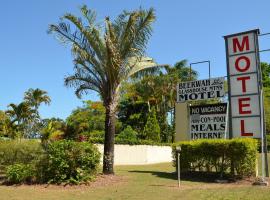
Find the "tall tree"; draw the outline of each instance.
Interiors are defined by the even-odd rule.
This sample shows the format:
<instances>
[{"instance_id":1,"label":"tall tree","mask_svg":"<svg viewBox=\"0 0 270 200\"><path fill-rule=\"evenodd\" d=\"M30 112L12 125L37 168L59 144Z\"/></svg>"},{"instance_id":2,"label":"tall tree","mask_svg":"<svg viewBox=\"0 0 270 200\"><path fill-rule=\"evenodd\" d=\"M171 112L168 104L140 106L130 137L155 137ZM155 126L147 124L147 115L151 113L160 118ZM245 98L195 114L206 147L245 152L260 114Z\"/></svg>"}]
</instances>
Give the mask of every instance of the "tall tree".
<instances>
[{"instance_id":1,"label":"tall tree","mask_svg":"<svg viewBox=\"0 0 270 200\"><path fill-rule=\"evenodd\" d=\"M29 90L25 92L24 99L25 101L29 103L29 105L33 106L37 112L38 111L38 107L42 104L40 103L46 103L44 104L49 105L51 101L50 97L48 96L46 91L40 90L42 89L36 88L37 89L30 88Z\"/></svg>"},{"instance_id":2,"label":"tall tree","mask_svg":"<svg viewBox=\"0 0 270 200\"><path fill-rule=\"evenodd\" d=\"M79 97L83 94L87 94L89 90L93 90L99 93L103 101L104 106L106 110L105 125L105 135L103 165L103 173L108 174L114 173L113 164L114 166L114 151L115 129L115 115L119 100L119 90L121 83L134 74L146 68L157 65L150 59L142 59L145 53L146 45L152 31L152 24L155 19L154 9L145 10L141 9L130 12L125 11L121 14L113 21L106 17L104 27L96 23L96 13L84 6L80 8L83 19L71 14L67 14L62 17L60 24L53 24L49 26L49 33L54 33L62 42L70 44L74 58L74 74L65 78L65 84L76 89L75 93Z\"/></svg>"}]
</instances>

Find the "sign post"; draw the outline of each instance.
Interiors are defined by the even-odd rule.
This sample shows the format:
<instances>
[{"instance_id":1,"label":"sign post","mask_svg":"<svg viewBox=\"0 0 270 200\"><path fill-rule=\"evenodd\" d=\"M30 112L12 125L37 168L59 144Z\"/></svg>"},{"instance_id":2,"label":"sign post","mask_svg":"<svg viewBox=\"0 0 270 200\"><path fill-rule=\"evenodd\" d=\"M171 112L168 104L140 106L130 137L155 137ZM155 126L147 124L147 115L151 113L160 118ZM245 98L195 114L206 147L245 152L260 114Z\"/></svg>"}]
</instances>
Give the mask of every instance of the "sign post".
<instances>
[{"instance_id":1,"label":"sign post","mask_svg":"<svg viewBox=\"0 0 270 200\"><path fill-rule=\"evenodd\" d=\"M229 111L230 119L230 138L237 137L242 137L261 138L262 130L261 123L262 119L261 110L262 110L260 90L261 78L259 72L260 65L259 60L258 42L257 38L259 33L258 29L249 31L231 35L225 36L227 61L227 67L229 91L229 103L230 107Z\"/></svg>"},{"instance_id":2,"label":"sign post","mask_svg":"<svg viewBox=\"0 0 270 200\"><path fill-rule=\"evenodd\" d=\"M178 146L176 147L177 159L178 162L177 165L178 181L178 186L180 189L180 180L181 182L180 177L180 156L181 148L182 147Z\"/></svg>"},{"instance_id":3,"label":"sign post","mask_svg":"<svg viewBox=\"0 0 270 200\"><path fill-rule=\"evenodd\" d=\"M230 35L224 36L226 47L227 69L229 92L229 101L230 131L229 129L230 138L239 137L261 138L262 156L262 185L264 185L265 169L264 157L265 153L264 142L265 142L264 133L263 105L262 84L261 70L260 66L259 49L258 39L259 29L257 29L248 31Z\"/></svg>"}]
</instances>

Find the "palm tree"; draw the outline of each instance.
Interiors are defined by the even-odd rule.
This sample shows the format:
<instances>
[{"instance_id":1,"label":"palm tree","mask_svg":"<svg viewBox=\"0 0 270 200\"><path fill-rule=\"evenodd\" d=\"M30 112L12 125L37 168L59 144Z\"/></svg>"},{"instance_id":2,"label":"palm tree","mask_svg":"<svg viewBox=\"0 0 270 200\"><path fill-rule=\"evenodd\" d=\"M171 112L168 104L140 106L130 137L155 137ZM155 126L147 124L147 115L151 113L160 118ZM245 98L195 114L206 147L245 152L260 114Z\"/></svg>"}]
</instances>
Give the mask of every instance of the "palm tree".
<instances>
[{"instance_id":1,"label":"palm tree","mask_svg":"<svg viewBox=\"0 0 270 200\"><path fill-rule=\"evenodd\" d=\"M11 120L11 124L17 124L13 127L17 127L18 130L22 132L23 137L27 136L26 133L27 126L28 126L30 122L32 122L37 119L36 111L30 107L30 106L27 102L23 102L17 105L15 104L9 104L9 106L11 109L6 111L6 115L7 114L10 116Z\"/></svg>"},{"instance_id":2,"label":"palm tree","mask_svg":"<svg viewBox=\"0 0 270 200\"><path fill-rule=\"evenodd\" d=\"M103 162L103 173L108 174L113 174L115 129L115 115L119 101L119 97L121 84L131 76L140 71L156 65L152 59L144 58L146 45L152 31L152 24L155 19L154 9L145 10L141 9L130 12L125 11L117 17L115 21L111 21L107 16L105 20L105 26L96 23L96 13L90 10L84 5L81 9L81 13L84 18L84 20L71 14L67 14L62 17L59 24L53 24L49 26L49 33L54 33L62 42L70 44L74 58L74 74L65 78L65 84L76 89L75 93L79 98L83 94L87 94L90 89L99 93L103 101L104 106L106 110L105 125L105 136Z\"/></svg>"},{"instance_id":3,"label":"palm tree","mask_svg":"<svg viewBox=\"0 0 270 200\"><path fill-rule=\"evenodd\" d=\"M35 89L30 88L29 90L25 92L24 99L25 101L29 103L29 105L33 106L37 112L37 110L41 103L46 103L44 104L49 105L51 101L50 97L48 96L46 91L40 90L39 88Z\"/></svg>"}]
</instances>

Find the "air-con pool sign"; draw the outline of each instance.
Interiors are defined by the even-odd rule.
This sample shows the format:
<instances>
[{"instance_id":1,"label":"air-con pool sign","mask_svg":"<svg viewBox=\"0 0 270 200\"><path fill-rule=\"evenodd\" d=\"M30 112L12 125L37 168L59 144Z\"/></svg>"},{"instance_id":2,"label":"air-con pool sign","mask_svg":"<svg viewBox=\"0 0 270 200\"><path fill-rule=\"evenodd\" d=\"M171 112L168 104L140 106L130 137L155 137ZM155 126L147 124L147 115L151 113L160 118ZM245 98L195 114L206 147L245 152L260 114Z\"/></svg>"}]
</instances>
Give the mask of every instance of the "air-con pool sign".
<instances>
[{"instance_id":1,"label":"air-con pool sign","mask_svg":"<svg viewBox=\"0 0 270 200\"><path fill-rule=\"evenodd\" d=\"M218 104L212 104L196 106L191 106L190 109L190 127L191 139L200 139L204 138L211 139L216 139L225 138L226 122L226 116L227 104L225 103L222 103Z\"/></svg>"},{"instance_id":2,"label":"air-con pool sign","mask_svg":"<svg viewBox=\"0 0 270 200\"><path fill-rule=\"evenodd\" d=\"M209 79L192 81L186 82L182 82L177 84L177 102L184 102L190 100L202 100L214 98L219 98L224 96L224 77L219 77L221 78L213 78Z\"/></svg>"},{"instance_id":3,"label":"air-con pool sign","mask_svg":"<svg viewBox=\"0 0 270 200\"><path fill-rule=\"evenodd\" d=\"M232 133L232 137L246 137L261 138L261 114L260 95L260 89L259 85L260 77L259 61L258 48L258 38L259 30L257 29L251 31L225 36L227 61L227 71L228 75L229 91L230 113L231 125L230 132Z\"/></svg>"}]
</instances>

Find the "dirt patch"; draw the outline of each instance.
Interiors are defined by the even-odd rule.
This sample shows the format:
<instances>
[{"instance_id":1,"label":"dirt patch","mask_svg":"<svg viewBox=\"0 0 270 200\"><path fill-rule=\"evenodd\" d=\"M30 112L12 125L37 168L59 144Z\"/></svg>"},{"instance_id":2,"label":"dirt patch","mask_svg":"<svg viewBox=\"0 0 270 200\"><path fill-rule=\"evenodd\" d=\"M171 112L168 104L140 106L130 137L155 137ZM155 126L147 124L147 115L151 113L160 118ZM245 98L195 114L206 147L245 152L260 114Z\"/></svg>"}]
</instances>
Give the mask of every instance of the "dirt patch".
<instances>
[{"instance_id":1,"label":"dirt patch","mask_svg":"<svg viewBox=\"0 0 270 200\"><path fill-rule=\"evenodd\" d=\"M87 190L92 189L99 188L116 185L121 185L127 183L128 179L128 177L116 175L107 175L99 174L93 182L90 182L86 184L76 185L63 185L43 184L32 184L28 185L26 184L18 185L14 185L8 187L21 188L31 188L43 190Z\"/></svg>"}]
</instances>

